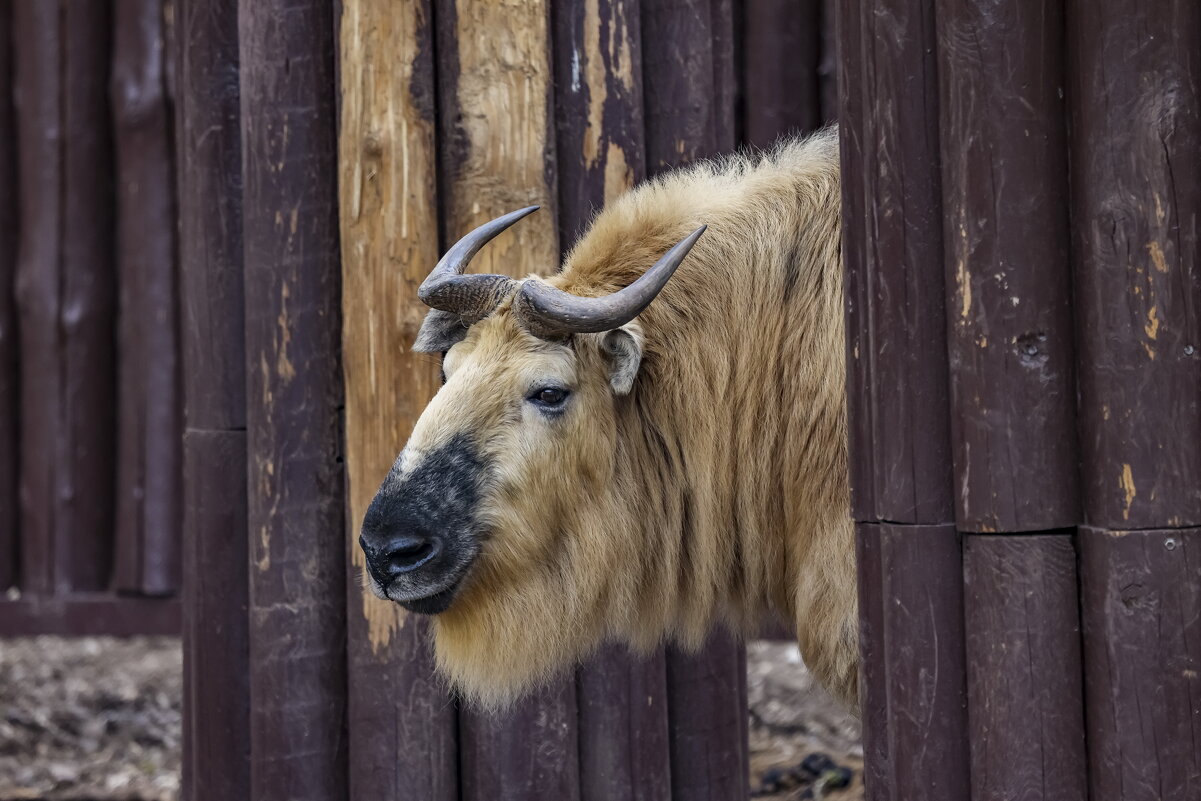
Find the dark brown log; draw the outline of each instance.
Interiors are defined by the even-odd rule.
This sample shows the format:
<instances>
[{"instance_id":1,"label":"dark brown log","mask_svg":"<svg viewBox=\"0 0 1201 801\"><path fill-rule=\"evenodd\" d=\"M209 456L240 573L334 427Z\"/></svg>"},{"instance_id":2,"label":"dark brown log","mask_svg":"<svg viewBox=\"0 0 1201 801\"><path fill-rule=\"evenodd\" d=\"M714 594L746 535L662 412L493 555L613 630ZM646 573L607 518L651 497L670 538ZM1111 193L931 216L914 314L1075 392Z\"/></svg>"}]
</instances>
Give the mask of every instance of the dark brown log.
<instances>
[{"instance_id":1,"label":"dark brown log","mask_svg":"<svg viewBox=\"0 0 1201 801\"><path fill-rule=\"evenodd\" d=\"M460 710L460 781L462 801L524 801L532 798L579 799L578 741L576 734L576 703L574 682L561 682L552 687L540 690L507 712L489 713L468 706Z\"/></svg>"},{"instance_id":2,"label":"dark brown log","mask_svg":"<svg viewBox=\"0 0 1201 801\"><path fill-rule=\"evenodd\" d=\"M718 153L732 151L738 143L736 110L738 103L740 66L736 60L736 37L735 0L710 0L713 70L714 145Z\"/></svg>"},{"instance_id":3,"label":"dark brown log","mask_svg":"<svg viewBox=\"0 0 1201 801\"><path fill-rule=\"evenodd\" d=\"M839 5L837 21L838 49L845 56L838 62L840 170L841 176L842 213L841 246L844 274L845 337L846 341L849 473L853 510L857 519L874 520L873 511L877 509L871 435L873 407L868 391L871 386L871 366L875 361L869 357L869 283L866 268L866 201L864 195L864 110L861 60L859 56L861 4L856 0L846 0Z\"/></svg>"},{"instance_id":4,"label":"dark brown log","mask_svg":"<svg viewBox=\"0 0 1201 801\"><path fill-rule=\"evenodd\" d=\"M1068 3L1068 94L1073 132L1071 166L1074 284L1076 296L1082 479L1085 519L1094 526L1116 529L1194 526L1201 524L1201 346L1201 269L1197 238L1201 183L1186 177L1201 172L1201 62L1196 45L1201 38L1201 4L1178 0L1133 6L1112 0Z\"/></svg>"},{"instance_id":5,"label":"dark brown log","mask_svg":"<svg viewBox=\"0 0 1201 801\"><path fill-rule=\"evenodd\" d=\"M1196 528L1130 532L1083 528L1079 534L1081 601L1083 624L1090 798L1094 801L1183 801L1201 796L1201 749L1198 738L1201 715L1201 532Z\"/></svg>"},{"instance_id":6,"label":"dark brown log","mask_svg":"<svg viewBox=\"0 0 1201 801\"><path fill-rule=\"evenodd\" d=\"M580 791L582 801L622 800L653 801L672 798L671 785L667 704L666 661L662 649L649 658L633 655L617 645L605 648L577 672Z\"/></svg>"},{"instance_id":7,"label":"dark brown log","mask_svg":"<svg viewBox=\"0 0 1201 801\"><path fill-rule=\"evenodd\" d=\"M641 0L642 41L654 45L643 49L643 83L645 99L646 159L649 173L653 175L671 167L716 154L719 148L718 139L727 129L727 123L717 121L723 113L716 84L718 61L713 50L715 0Z\"/></svg>"},{"instance_id":8,"label":"dark brown log","mask_svg":"<svg viewBox=\"0 0 1201 801\"><path fill-rule=\"evenodd\" d=\"M1085 801L1087 793L1080 630L1075 551L1070 530L1029 536L965 536L964 541L964 589L972 792L972 801Z\"/></svg>"},{"instance_id":9,"label":"dark brown log","mask_svg":"<svg viewBox=\"0 0 1201 801\"><path fill-rule=\"evenodd\" d=\"M64 597L24 598L16 601L0 600L0 638L48 635L75 637L113 636L120 637L155 635L176 636L180 630L181 607L179 603L171 599L117 598L108 593L73 593Z\"/></svg>"},{"instance_id":10,"label":"dark brown log","mask_svg":"<svg viewBox=\"0 0 1201 801\"><path fill-rule=\"evenodd\" d=\"M962 564L959 535L952 526L879 525L884 671L887 693L887 730L890 786L897 801L964 799L970 798L968 729L966 697Z\"/></svg>"},{"instance_id":11,"label":"dark brown log","mask_svg":"<svg viewBox=\"0 0 1201 801\"><path fill-rule=\"evenodd\" d=\"M1071 292L1068 255L1068 188L1063 89L1063 12L1060 3L984 4L961 0L938 0L942 174L949 360L951 365L952 431L955 466L956 519L960 530L978 532L1045 530L1076 524L1079 512L1076 459Z\"/></svg>"},{"instance_id":12,"label":"dark brown log","mask_svg":"<svg viewBox=\"0 0 1201 801\"><path fill-rule=\"evenodd\" d=\"M179 559L182 425L173 171L170 115L165 80L166 51L162 0L117 0L114 16L113 72L110 87L117 156L117 261L120 287L117 532L114 587L156 596L173 592L179 584Z\"/></svg>"},{"instance_id":13,"label":"dark brown log","mask_svg":"<svg viewBox=\"0 0 1201 801\"><path fill-rule=\"evenodd\" d=\"M859 694L864 756L864 785L866 801L892 801L891 779L892 769L889 757L888 715L888 690L885 660L884 621L885 601L881 568L880 525L873 523L861 523L856 526L860 667Z\"/></svg>"},{"instance_id":14,"label":"dark brown log","mask_svg":"<svg viewBox=\"0 0 1201 801\"><path fill-rule=\"evenodd\" d=\"M818 86L822 124L837 123L839 101L837 84L838 58L836 22L839 0L820 0L820 36L818 74Z\"/></svg>"},{"instance_id":15,"label":"dark brown log","mask_svg":"<svg viewBox=\"0 0 1201 801\"><path fill-rule=\"evenodd\" d=\"M334 57L334 23L329 3L246 0L238 8L244 194L243 216L245 296L250 557L251 793L254 798L324 799L344 797L347 792L346 683L346 584L340 410L343 398L340 356L340 278L338 239Z\"/></svg>"},{"instance_id":16,"label":"dark brown log","mask_svg":"<svg viewBox=\"0 0 1201 801\"><path fill-rule=\"evenodd\" d=\"M0 593L17 583L19 562L18 490L19 438L18 418L20 403L18 376L18 323L14 295L18 238L18 203L16 148L16 121L11 103L13 87L13 47L12 4L0 4L0 186L9 188L0 195Z\"/></svg>"},{"instance_id":17,"label":"dark brown log","mask_svg":"<svg viewBox=\"0 0 1201 801\"><path fill-rule=\"evenodd\" d=\"M592 15L585 4L556 3L552 5L555 81L556 160L558 169L560 246L566 252L604 204L645 176L640 20L638 0L605 0ZM671 797L665 656L661 650L647 660L616 646L604 648L576 673L580 796L583 801L653 800Z\"/></svg>"},{"instance_id":18,"label":"dark brown log","mask_svg":"<svg viewBox=\"0 0 1201 801\"><path fill-rule=\"evenodd\" d=\"M782 136L806 132L818 127L822 119L819 90L819 71L821 39L820 10L822 0L748 0L743 5L744 25L743 54L744 138L747 143L759 147L768 147Z\"/></svg>"},{"instance_id":19,"label":"dark brown log","mask_svg":"<svg viewBox=\"0 0 1201 801\"><path fill-rule=\"evenodd\" d=\"M107 2L57 3L28 0L14 4L15 98L18 122L22 233L18 259L16 296L19 314L22 355L21 491L22 579L26 592L41 593L103 589L109 578L113 518L115 399L114 360L115 285L112 258L112 159L107 101L111 9Z\"/></svg>"},{"instance_id":20,"label":"dark brown log","mask_svg":"<svg viewBox=\"0 0 1201 801\"><path fill-rule=\"evenodd\" d=\"M246 557L246 431L209 431L189 430L185 438L186 469L185 500L188 533L183 560L188 567L183 598L183 625L185 662L183 791L187 799L248 798L250 777L250 725ZM213 40L197 38L194 45ZM189 65L185 60L183 73L187 76ZM184 114L194 121L190 107Z\"/></svg>"},{"instance_id":21,"label":"dark brown log","mask_svg":"<svg viewBox=\"0 0 1201 801\"><path fill-rule=\"evenodd\" d=\"M700 653L692 654L673 647L667 651L667 686L670 721L671 787L674 801L726 801L746 798L749 779L745 719L747 715L745 675L745 647L724 632L715 632Z\"/></svg>"},{"instance_id":22,"label":"dark brown log","mask_svg":"<svg viewBox=\"0 0 1201 801\"><path fill-rule=\"evenodd\" d=\"M184 440L183 578L185 698L182 791L185 799L249 798L250 699L249 684L247 485L241 144L236 0L225 0L219 5L199 0L179 0L175 7L179 40L187 45L176 50L179 88L176 113L182 366L187 430Z\"/></svg>"},{"instance_id":23,"label":"dark brown log","mask_svg":"<svg viewBox=\"0 0 1201 801\"><path fill-rule=\"evenodd\" d=\"M842 78L858 77L859 86L842 86L843 135L851 138L844 149L846 242L857 242L847 254L848 339L851 343L850 428L855 520L934 524L953 520L942 260L942 234L938 161L938 101L933 1L880 0L861 12L856 4L842 5Z\"/></svg>"}]
</instances>

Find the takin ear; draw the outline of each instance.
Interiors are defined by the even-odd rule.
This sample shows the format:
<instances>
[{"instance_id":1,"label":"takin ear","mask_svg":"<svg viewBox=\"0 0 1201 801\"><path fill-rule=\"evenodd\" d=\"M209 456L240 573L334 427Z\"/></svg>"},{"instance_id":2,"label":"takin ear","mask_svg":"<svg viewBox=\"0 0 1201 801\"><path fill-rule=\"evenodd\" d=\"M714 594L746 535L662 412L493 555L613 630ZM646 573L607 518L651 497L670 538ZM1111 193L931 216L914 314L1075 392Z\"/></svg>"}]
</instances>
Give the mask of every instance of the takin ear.
<instances>
[{"instance_id":1,"label":"takin ear","mask_svg":"<svg viewBox=\"0 0 1201 801\"><path fill-rule=\"evenodd\" d=\"M454 313L436 309L432 309L427 315L420 328L412 348L413 352L426 353L440 353L446 351L465 338L468 328L460 316Z\"/></svg>"},{"instance_id":2,"label":"takin ear","mask_svg":"<svg viewBox=\"0 0 1201 801\"><path fill-rule=\"evenodd\" d=\"M640 325L635 321L603 334L602 349L609 362L610 368L610 383L615 393L620 396L627 395L631 390L642 360L643 346L643 335Z\"/></svg>"}]
</instances>

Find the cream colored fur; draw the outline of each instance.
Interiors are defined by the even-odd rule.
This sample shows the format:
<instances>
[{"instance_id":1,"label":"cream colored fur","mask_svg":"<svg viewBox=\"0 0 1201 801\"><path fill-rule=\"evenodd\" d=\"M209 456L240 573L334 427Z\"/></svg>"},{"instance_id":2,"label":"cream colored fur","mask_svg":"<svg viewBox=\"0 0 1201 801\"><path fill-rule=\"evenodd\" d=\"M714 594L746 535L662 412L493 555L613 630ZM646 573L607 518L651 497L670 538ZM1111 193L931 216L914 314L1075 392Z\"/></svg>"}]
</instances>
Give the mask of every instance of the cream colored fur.
<instances>
[{"instance_id":1,"label":"cream colored fur","mask_svg":"<svg viewBox=\"0 0 1201 801\"><path fill-rule=\"evenodd\" d=\"M657 299L626 330L642 347L642 363L628 395L617 395L608 380L616 367L603 346L605 334L575 336L570 344L540 341L522 331L505 303L490 317L474 325L446 357L447 384L420 419L406 453L406 461L467 430L496 468L483 503L489 534L459 597L435 622L437 663L455 685L479 703L497 706L577 663L607 639L649 650L666 639L698 647L716 624L749 635L773 608L794 623L804 659L823 684L848 702L857 696L857 623L853 533L848 511L837 138L833 129L760 156L736 156L669 174L626 193L602 212L550 283L579 295L601 295L625 286L700 223L710 228ZM570 382L572 406L560 420L548 420L523 401L530 389L547 380Z\"/></svg>"}]
</instances>

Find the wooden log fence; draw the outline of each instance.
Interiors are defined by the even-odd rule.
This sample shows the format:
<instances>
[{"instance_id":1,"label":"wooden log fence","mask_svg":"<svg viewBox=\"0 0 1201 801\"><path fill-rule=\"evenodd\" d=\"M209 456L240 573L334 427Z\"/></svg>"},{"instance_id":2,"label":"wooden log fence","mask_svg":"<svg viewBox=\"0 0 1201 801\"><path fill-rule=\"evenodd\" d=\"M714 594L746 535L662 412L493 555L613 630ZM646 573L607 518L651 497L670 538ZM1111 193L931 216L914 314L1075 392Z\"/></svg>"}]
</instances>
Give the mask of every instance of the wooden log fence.
<instances>
[{"instance_id":1,"label":"wooden log fence","mask_svg":"<svg viewBox=\"0 0 1201 801\"><path fill-rule=\"evenodd\" d=\"M437 384L437 360L407 351L424 314L414 291L445 246L483 219L535 202L544 210L481 252L479 269L516 275L553 271L596 210L630 185L675 166L841 120L849 433L859 569L866 794L872 799L1194 799L1201 791L1201 761L1193 735L1201 721L1201 303L1197 245L1201 11L1184 0L1130 7L1112 0L1001 4L962 0L744 0L524 0L514 3L233 0L18 0L0 7L0 187L0 286L0 634L181 631L185 649L184 793L187 798L518 799L743 799L748 791L742 647L719 635L698 655L667 647L644 659L615 646L499 717L460 706L433 673L426 623L363 591L356 530L372 494Z\"/></svg>"},{"instance_id":2,"label":"wooden log fence","mask_svg":"<svg viewBox=\"0 0 1201 801\"><path fill-rule=\"evenodd\" d=\"M858 524L867 795L873 799L1184 799L1196 796L1201 778L1192 732L1201 718L1197 540L1198 380L1196 297L1197 188L1177 177L1195 166L1198 150L1197 78L1201 15L1185 2L1147 6L1132 18L1113 3L992 4L962 0L842 2L838 35L853 513Z\"/></svg>"}]
</instances>

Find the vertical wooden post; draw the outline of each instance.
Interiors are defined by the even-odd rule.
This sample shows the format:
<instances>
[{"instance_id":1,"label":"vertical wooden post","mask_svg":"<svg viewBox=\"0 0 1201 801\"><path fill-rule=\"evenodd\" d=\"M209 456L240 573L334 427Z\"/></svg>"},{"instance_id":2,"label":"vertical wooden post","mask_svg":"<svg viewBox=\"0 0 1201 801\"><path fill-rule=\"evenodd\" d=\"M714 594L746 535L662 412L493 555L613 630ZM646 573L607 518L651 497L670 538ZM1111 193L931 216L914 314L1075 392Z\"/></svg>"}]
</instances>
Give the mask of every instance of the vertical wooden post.
<instances>
[{"instance_id":1,"label":"vertical wooden post","mask_svg":"<svg viewBox=\"0 0 1201 801\"><path fill-rule=\"evenodd\" d=\"M1067 159L1063 69L1063 12L1061 4L994 6L958 0L937 2L947 319L957 525L965 534L967 657L973 798L1083 799L1086 794L1077 579L1071 528L1079 520L1071 294L1068 254ZM1042 532L1022 537L978 536L994 532ZM1038 719L1038 727L1016 723Z\"/></svg>"},{"instance_id":2,"label":"vertical wooden post","mask_svg":"<svg viewBox=\"0 0 1201 801\"><path fill-rule=\"evenodd\" d=\"M842 137L845 285L847 317L848 399L853 516L858 526L862 656L867 792L871 800L956 799L969 797L961 546L953 524L952 469L942 265L942 230L938 164L938 98L933 1L876 0L867 4L842 2L838 27L840 117Z\"/></svg>"},{"instance_id":3,"label":"vertical wooden post","mask_svg":"<svg viewBox=\"0 0 1201 801\"><path fill-rule=\"evenodd\" d=\"M0 593L16 584L18 579L18 484L19 434L18 421L19 405L17 315L14 297L18 235L18 202L16 147L17 127L11 102L13 89L13 11L11 2L0 5L0 185L10 188L0 196Z\"/></svg>"},{"instance_id":4,"label":"vertical wooden post","mask_svg":"<svg viewBox=\"0 0 1201 801\"><path fill-rule=\"evenodd\" d=\"M553 4L553 20L560 246L566 252L598 209L646 176L639 0L598 0L581 4ZM577 672L580 801L657 801L671 796L665 656L661 648L650 659L641 659L616 646L605 648Z\"/></svg>"},{"instance_id":5,"label":"vertical wooden post","mask_svg":"<svg viewBox=\"0 0 1201 801\"><path fill-rule=\"evenodd\" d=\"M118 589L154 595L171 594L178 585L182 438L176 274L175 213L170 122L167 95L163 3L159 0L116 0L114 18L113 70L110 88L117 157L117 257L120 282L118 447L114 586Z\"/></svg>"},{"instance_id":6,"label":"vertical wooden post","mask_svg":"<svg viewBox=\"0 0 1201 801\"><path fill-rule=\"evenodd\" d=\"M642 41L655 43L643 51L647 166L651 175L733 148L735 76L732 66L726 64L721 43L733 36L733 19L728 5L707 0L671 3L660 0L642 0ZM745 734L745 650L728 636L718 632L698 655L672 647L667 648L667 668L673 798L679 801L696 798L717 799L742 799L747 793L749 766Z\"/></svg>"},{"instance_id":7,"label":"vertical wooden post","mask_svg":"<svg viewBox=\"0 0 1201 801\"><path fill-rule=\"evenodd\" d=\"M338 258L337 171L333 9L330 3L246 0L238 6L244 195L243 206L250 546L251 790L255 799L324 799L344 797L347 790L345 721L346 651L344 516L340 416L343 397L340 358L340 274Z\"/></svg>"},{"instance_id":8,"label":"vertical wooden post","mask_svg":"<svg viewBox=\"0 0 1201 801\"><path fill-rule=\"evenodd\" d=\"M183 441L183 550L184 738L182 791L186 800L250 798L250 671L248 629L246 398L242 218L242 177L237 0L221 0L219 5L199 0L180 0L175 7L178 27L176 132L178 145L179 289L185 429Z\"/></svg>"},{"instance_id":9,"label":"vertical wooden post","mask_svg":"<svg viewBox=\"0 0 1201 801\"><path fill-rule=\"evenodd\" d=\"M556 196L550 50L550 3L532 2L508 6L436 0L441 203L446 242L452 242L481 222L521 207L538 203L544 209L495 241L475 258L474 270L519 276L553 271L558 264L559 250L554 200ZM460 778L462 799L515 799L540 796L571 800L579 797L575 684L568 680L541 691L502 714L492 715L467 707L460 711Z\"/></svg>"},{"instance_id":10,"label":"vertical wooden post","mask_svg":"<svg viewBox=\"0 0 1201 801\"><path fill-rule=\"evenodd\" d=\"M785 0L749 0L743 4L743 66L744 136L747 143L759 147L770 147L780 136L810 131L819 126L823 119L819 90L818 66L821 60L820 0L804 0L798 3Z\"/></svg>"},{"instance_id":11,"label":"vertical wooden post","mask_svg":"<svg viewBox=\"0 0 1201 801\"><path fill-rule=\"evenodd\" d=\"M1201 794L1201 764L1195 735L1201 726L1201 593L1197 592L1201 567L1201 410L1197 401L1201 382L1201 264L1198 260L1198 217L1201 212L1201 186L1187 177L1201 169L1201 63L1196 46L1201 37L1201 7L1177 0L1132 8L1107 0L1095 3L1068 2L1068 98L1071 114L1071 185L1083 505L1086 524L1079 536L1089 758L1089 790L1091 799L1187 799Z\"/></svg>"},{"instance_id":12,"label":"vertical wooden post","mask_svg":"<svg viewBox=\"0 0 1201 801\"><path fill-rule=\"evenodd\" d=\"M439 258L432 8L428 2L407 3L394 8L365 0L344 0L341 21L341 114L339 160L343 294L342 346L346 405L346 451L348 494L347 545L349 783L351 799L410 799L424 801L458 801L457 721L453 702L434 674L426 621L372 595L358 579L364 565L357 532L370 501L424 407L438 388L438 360L409 350L427 310L416 298L416 289Z\"/></svg>"},{"instance_id":13,"label":"vertical wooden post","mask_svg":"<svg viewBox=\"0 0 1201 801\"><path fill-rule=\"evenodd\" d=\"M23 587L32 594L102 589L109 579L114 462L115 397L113 332L115 288L112 260L112 170L106 86L109 59L110 5L106 2L72 3L25 0L14 4L15 99L18 121L22 232L18 258L16 294L22 347L21 544Z\"/></svg>"}]
</instances>

